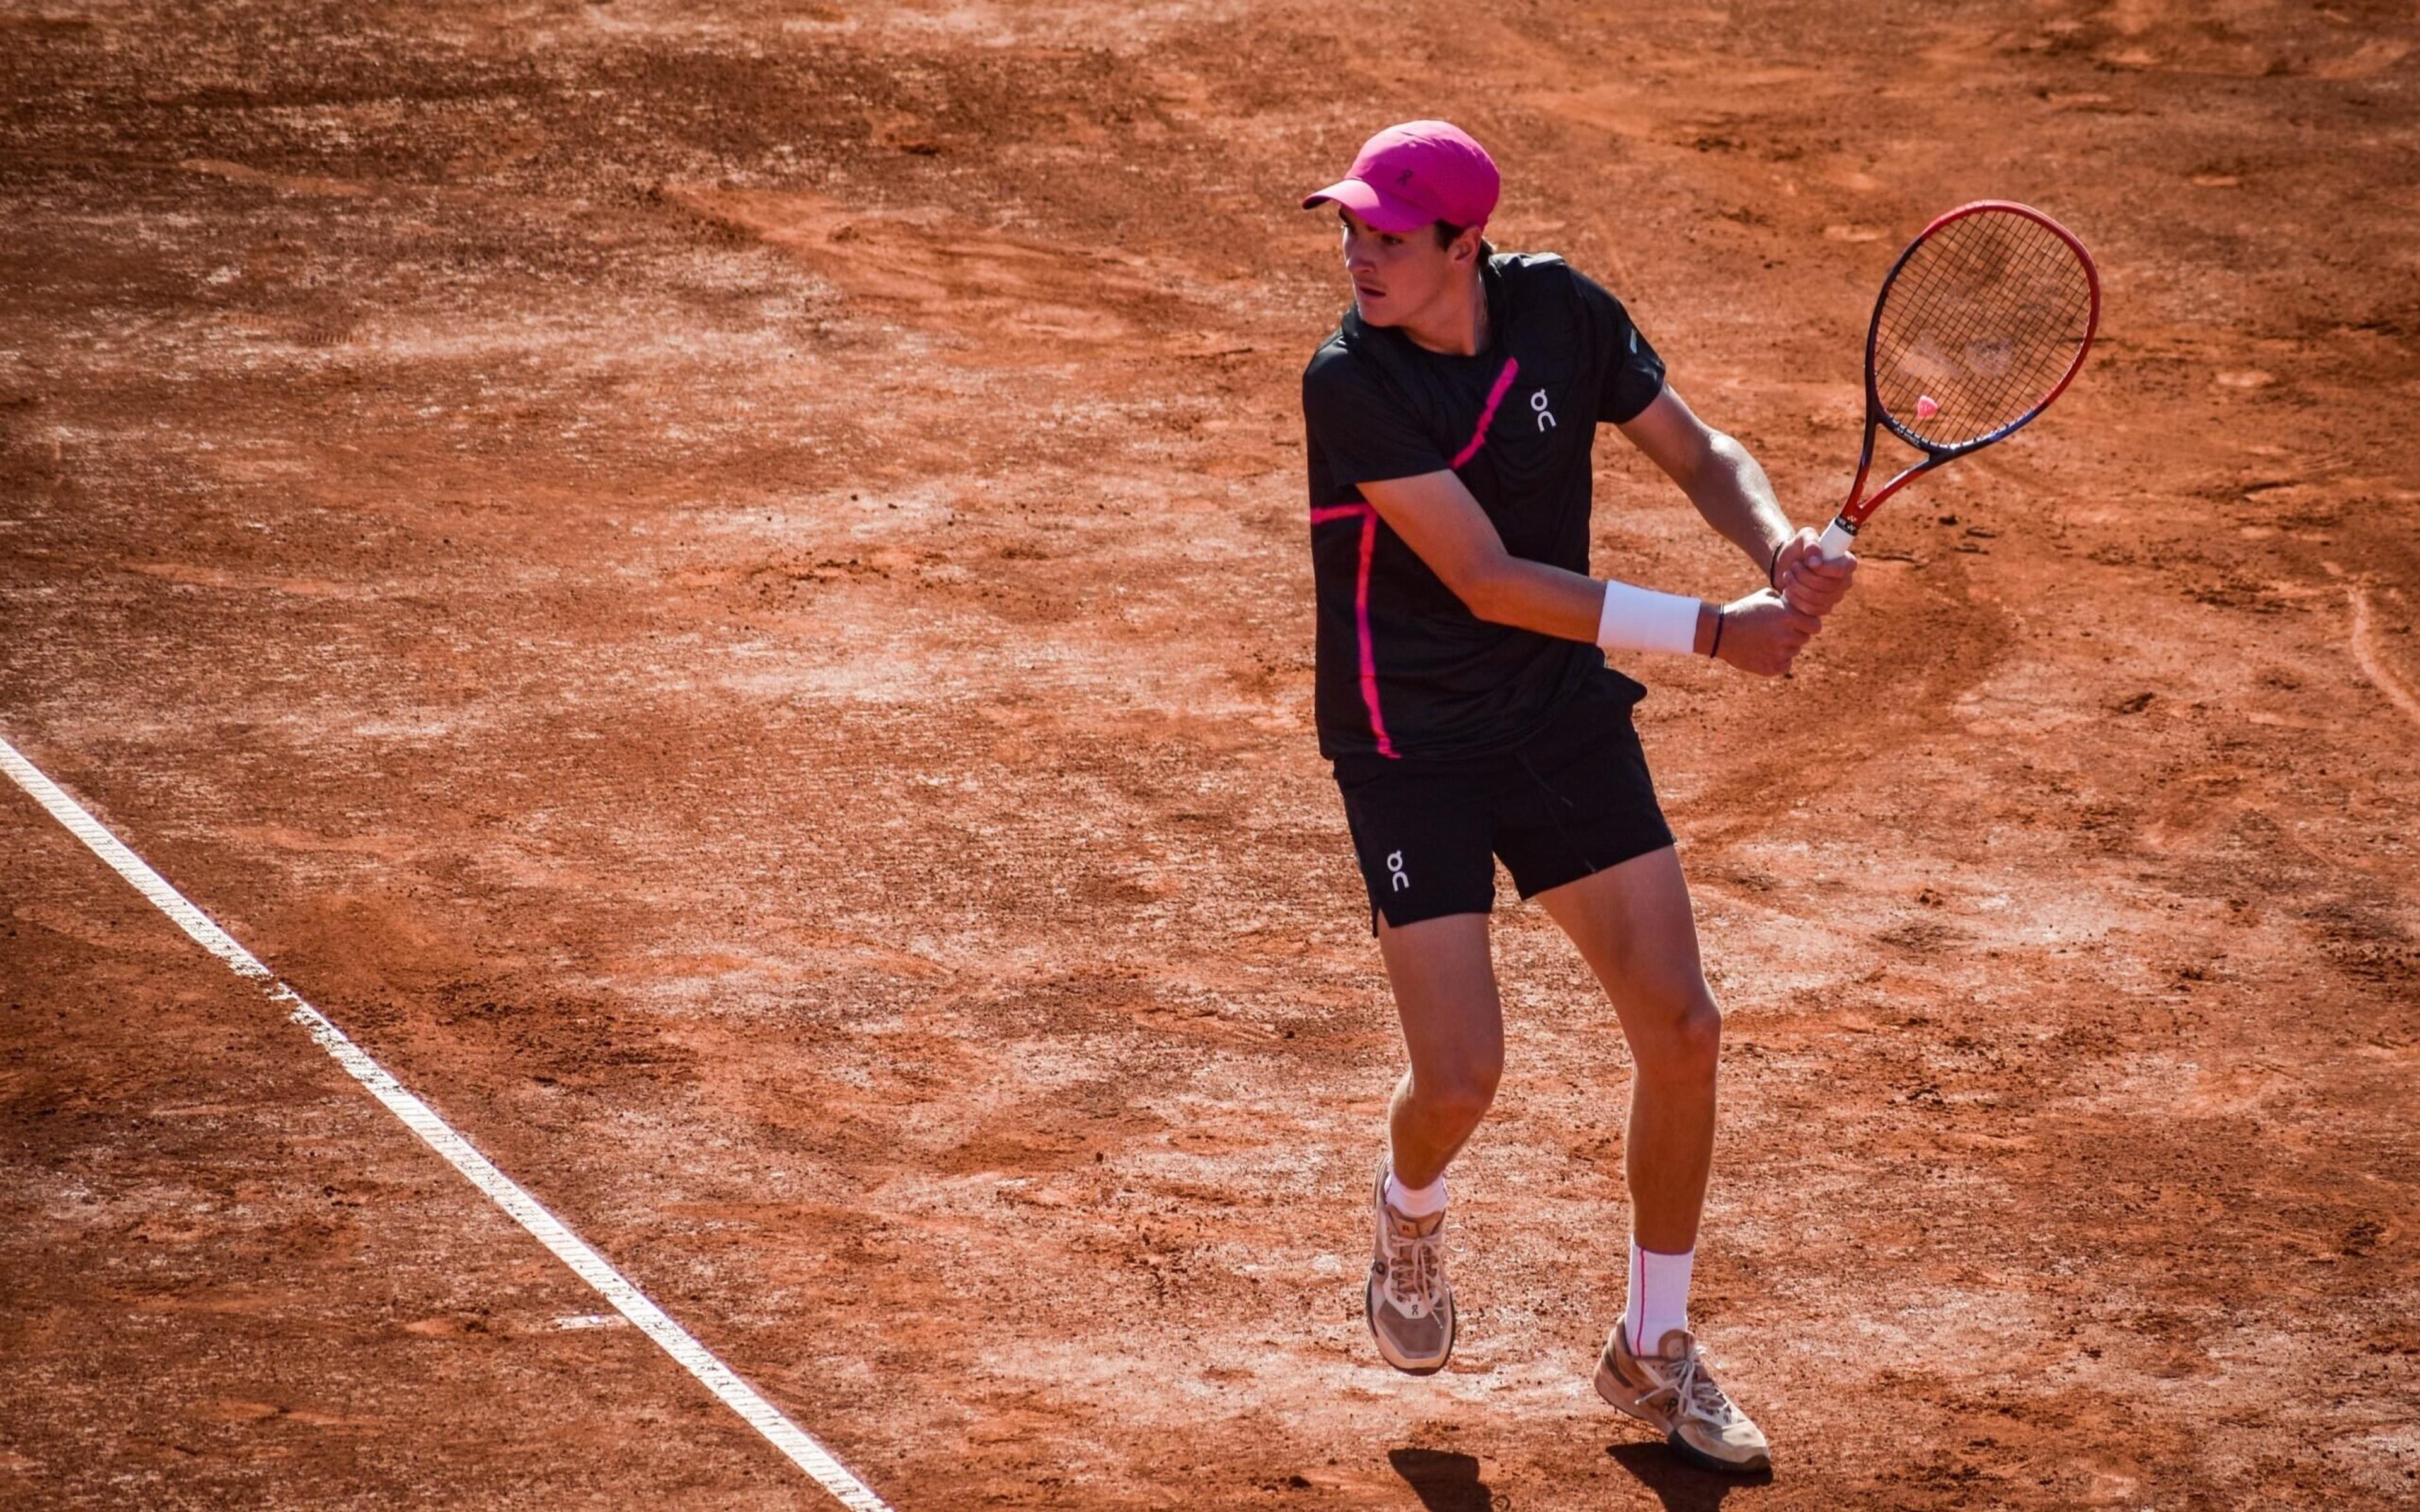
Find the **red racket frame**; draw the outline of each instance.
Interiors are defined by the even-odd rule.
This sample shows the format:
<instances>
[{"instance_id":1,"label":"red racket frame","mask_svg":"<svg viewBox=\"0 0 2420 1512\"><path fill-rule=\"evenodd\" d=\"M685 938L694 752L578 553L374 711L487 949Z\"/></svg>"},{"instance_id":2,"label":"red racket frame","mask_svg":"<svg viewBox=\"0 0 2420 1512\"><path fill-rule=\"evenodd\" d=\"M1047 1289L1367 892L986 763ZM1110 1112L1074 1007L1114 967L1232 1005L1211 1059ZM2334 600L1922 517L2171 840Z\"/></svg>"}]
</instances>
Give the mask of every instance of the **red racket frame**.
<instances>
[{"instance_id":1,"label":"red racket frame","mask_svg":"<svg viewBox=\"0 0 2420 1512\"><path fill-rule=\"evenodd\" d=\"M2009 201L1985 200L1962 205L1940 216L1925 226L1901 253L1885 276L1869 325L1865 360L1867 425L1859 463L1845 504L1823 536L1819 549L1826 556L1838 556L1875 510L1895 492L1922 473L2007 438L2046 409L2069 386L2082 367L2097 334L2102 307L2102 290L2096 264L2080 239L2053 218L2030 207ZM1960 220L1983 212L2015 213L2039 224L2061 239L2076 255L2084 270L2091 298L2086 331L2068 369L2041 399L2014 420L1973 440L1947 446L1922 440L1902 427L1881 405L1875 375L1875 357L1883 311L1897 278L1914 254L1933 234ZM1869 497L1858 498L1871 469L1876 430L1885 427L1911 448L1924 454L1926 459L1903 471Z\"/></svg>"}]
</instances>

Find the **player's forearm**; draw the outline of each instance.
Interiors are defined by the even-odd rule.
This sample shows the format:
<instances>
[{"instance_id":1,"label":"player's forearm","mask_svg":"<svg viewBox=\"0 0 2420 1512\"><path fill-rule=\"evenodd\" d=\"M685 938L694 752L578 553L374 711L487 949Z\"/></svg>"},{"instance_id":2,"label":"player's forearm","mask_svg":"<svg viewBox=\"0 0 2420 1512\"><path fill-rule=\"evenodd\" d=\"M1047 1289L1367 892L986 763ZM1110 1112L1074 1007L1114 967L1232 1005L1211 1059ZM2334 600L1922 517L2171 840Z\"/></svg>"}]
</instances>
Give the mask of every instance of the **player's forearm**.
<instances>
[{"instance_id":1,"label":"player's forearm","mask_svg":"<svg viewBox=\"0 0 2420 1512\"><path fill-rule=\"evenodd\" d=\"M1745 553L1762 573L1769 566L1778 547L1794 532L1762 468L1740 442L1728 435L1716 433L1686 491L1700 515L1717 532Z\"/></svg>"},{"instance_id":2,"label":"player's forearm","mask_svg":"<svg viewBox=\"0 0 2420 1512\"><path fill-rule=\"evenodd\" d=\"M1507 554L1472 577L1457 592L1477 618L1562 639L1604 644L1609 619L1617 625L1634 623L1637 614L1623 611L1634 607L1617 603L1613 615L1607 616L1607 591L1621 592L1627 585L1606 583L1563 569ZM1711 602L1652 593L1647 597L1664 602L1648 609L1649 633L1631 641L1637 648L1680 653L1683 637L1690 651L1703 656L1712 649L1717 609Z\"/></svg>"},{"instance_id":3,"label":"player's forearm","mask_svg":"<svg viewBox=\"0 0 2420 1512\"><path fill-rule=\"evenodd\" d=\"M1381 517L1477 618L1562 639L1616 649L1682 653L1710 651L1718 620L1716 609L1695 599L1596 580L1583 575L1507 552L1495 526L1455 473L1442 471L1404 479L1361 484L1363 495Z\"/></svg>"},{"instance_id":4,"label":"player's forearm","mask_svg":"<svg viewBox=\"0 0 2420 1512\"><path fill-rule=\"evenodd\" d=\"M1454 586L1466 606L1477 618L1566 640L1592 642L1596 637L1604 593L1603 583L1565 569L1507 554L1470 575L1467 581Z\"/></svg>"}]
</instances>

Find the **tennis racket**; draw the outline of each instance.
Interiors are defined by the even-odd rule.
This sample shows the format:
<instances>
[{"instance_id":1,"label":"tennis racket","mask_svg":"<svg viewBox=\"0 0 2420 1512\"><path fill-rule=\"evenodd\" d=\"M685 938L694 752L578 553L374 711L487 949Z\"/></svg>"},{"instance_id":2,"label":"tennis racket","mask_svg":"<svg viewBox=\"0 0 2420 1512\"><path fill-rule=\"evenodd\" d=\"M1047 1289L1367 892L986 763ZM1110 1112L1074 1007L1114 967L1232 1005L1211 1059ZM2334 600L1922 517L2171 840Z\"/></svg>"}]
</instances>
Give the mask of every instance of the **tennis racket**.
<instances>
[{"instance_id":1,"label":"tennis racket","mask_svg":"<svg viewBox=\"0 0 2420 1512\"><path fill-rule=\"evenodd\" d=\"M1893 264L1877 301L1866 347L1866 432L1849 501L1820 538L1819 553L1838 559L1872 513L1896 491L1925 472L2007 438L2040 414L2064 391L2081 368L2097 330L2102 300L2097 270L2081 241L2047 215L2021 204L1985 200L1953 209L1927 225ZM1877 430L1885 430L1923 455L1870 495L1860 498L1873 463Z\"/></svg>"}]
</instances>

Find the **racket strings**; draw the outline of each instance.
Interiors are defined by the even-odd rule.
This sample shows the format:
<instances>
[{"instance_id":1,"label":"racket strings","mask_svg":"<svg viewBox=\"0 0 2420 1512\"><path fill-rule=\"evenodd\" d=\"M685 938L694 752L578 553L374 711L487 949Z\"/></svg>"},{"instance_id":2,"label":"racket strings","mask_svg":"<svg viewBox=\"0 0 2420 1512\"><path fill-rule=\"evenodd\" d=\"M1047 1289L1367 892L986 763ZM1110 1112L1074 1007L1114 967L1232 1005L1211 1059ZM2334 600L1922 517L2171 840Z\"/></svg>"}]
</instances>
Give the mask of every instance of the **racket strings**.
<instances>
[{"instance_id":1,"label":"racket strings","mask_svg":"<svg viewBox=\"0 0 2420 1512\"><path fill-rule=\"evenodd\" d=\"M1908 255L1885 293L1877 320L1872 362L1876 394L1894 424L1931 446L1956 447L1980 440L2017 424L2040 406L2078 360L2090 332L2093 299L2090 276L2082 256L2062 238L2032 218L2008 211L1987 209L1941 225Z\"/></svg>"},{"instance_id":2,"label":"racket strings","mask_svg":"<svg viewBox=\"0 0 2420 1512\"><path fill-rule=\"evenodd\" d=\"M2081 342L2082 321L2061 316L2089 313L2089 291L2064 243L2054 237L2023 238L2000 234L1978 215L1943 228L1941 247L1921 247L1896 285L1884 340L1877 343L1878 388L1888 388L1885 407L1913 431L1947 445L1971 440L2014 421L2046 395L2066 370Z\"/></svg>"},{"instance_id":3,"label":"racket strings","mask_svg":"<svg viewBox=\"0 0 2420 1512\"><path fill-rule=\"evenodd\" d=\"M1939 393L1917 393L1945 410L1983 422L2013 417L2012 404L2042 393L2062 371L2067 322L2059 319L2058 287L2074 262L2064 242L2052 236L2009 234L2036 224L2021 218L1971 216L1944 228L1904 269L1888 332L1896 377L1915 380L1933 379ZM2088 312L2088 290L2079 277L2072 279L2071 309ZM1926 427L1952 435L1960 428L1953 424Z\"/></svg>"},{"instance_id":4,"label":"racket strings","mask_svg":"<svg viewBox=\"0 0 2420 1512\"><path fill-rule=\"evenodd\" d=\"M1895 283L1877 344L1877 386L1886 409L1906 427L1939 444L1959 444L2010 424L2045 397L2074 358L2089 309L2089 286L2067 244L2022 217L1978 215L1947 225L1912 256Z\"/></svg>"}]
</instances>

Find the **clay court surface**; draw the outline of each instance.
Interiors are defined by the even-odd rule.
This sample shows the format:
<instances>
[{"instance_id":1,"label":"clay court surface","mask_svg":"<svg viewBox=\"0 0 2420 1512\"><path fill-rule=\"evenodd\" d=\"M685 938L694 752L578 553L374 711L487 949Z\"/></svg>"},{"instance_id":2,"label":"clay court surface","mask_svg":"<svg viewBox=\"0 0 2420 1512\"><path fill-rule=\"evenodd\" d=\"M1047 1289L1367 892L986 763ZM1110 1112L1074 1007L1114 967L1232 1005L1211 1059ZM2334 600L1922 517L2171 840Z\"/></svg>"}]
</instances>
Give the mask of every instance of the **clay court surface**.
<instances>
[{"instance_id":1,"label":"clay court surface","mask_svg":"<svg viewBox=\"0 0 2420 1512\"><path fill-rule=\"evenodd\" d=\"M1580 15L1562 6L521 6L82 5L0 7L0 732L897 1507L2349 1507L2420 1503L2420 55L2410 5L1748 5ZM1728 1017L1723 1124L1695 1311L1729 1384L1775 1439L1776 1476L1737 1487L1679 1469L1586 1380L1621 1298L1622 1045L1576 958L1533 905L1498 908L1512 1056L1499 1108L1454 1176L1460 1352L1428 1382L1387 1370L1360 1321L1366 1183L1399 1047L1333 788L1313 747L1298 370L1344 303L1328 220L1292 208L1379 124L1419 114L1459 119L1506 164L1499 246L1562 251L1621 295L1696 408L1757 451L1802 522L1828 517L1854 459L1863 319L1892 252L1934 211L1988 193L2043 205L2093 244L2108 285L2103 339L2080 384L2032 431L1885 506L1854 594L1787 683L1656 662L1641 716ZM830 1500L12 786L0 791L0 1502L11 1506L831 1506ZM1722 597L1757 579L1609 430L1599 445L1599 570Z\"/></svg>"}]
</instances>

